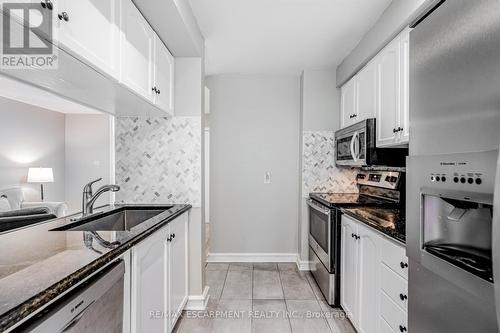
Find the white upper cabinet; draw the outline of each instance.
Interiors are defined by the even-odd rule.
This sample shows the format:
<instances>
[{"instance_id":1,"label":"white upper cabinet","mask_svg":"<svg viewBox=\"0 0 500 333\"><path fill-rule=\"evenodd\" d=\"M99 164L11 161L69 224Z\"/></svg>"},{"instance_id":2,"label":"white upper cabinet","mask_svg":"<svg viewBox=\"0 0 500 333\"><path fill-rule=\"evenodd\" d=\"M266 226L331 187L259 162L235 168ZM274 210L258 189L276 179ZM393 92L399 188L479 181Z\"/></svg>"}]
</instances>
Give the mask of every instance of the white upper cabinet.
<instances>
[{"instance_id":1,"label":"white upper cabinet","mask_svg":"<svg viewBox=\"0 0 500 333\"><path fill-rule=\"evenodd\" d=\"M387 146L395 143L397 139L397 119L400 107L399 100L400 50L400 45L399 40L394 40L382 50L375 60L377 68L377 111L376 115L377 121L377 146Z\"/></svg>"},{"instance_id":2,"label":"white upper cabinet","mask_svg":"<svg viewBox=\"0 0 500 333\"><path fill-rule=\"evenodd\" d=\"M348 82L341 87L341 128L362 120L375 117L377 122L377 147L384 147L398 146L409 143L409 134L410 130L409 117L409 39L410 29L408 28L387 45L379 54Z\"/></svg>"},{"instance_id":3,"label":"white upper cabinet","mask_svg":"<svg viewBox=\"0 0 500 333\"><path fill-rule=\"evenodd\" d=\"M122 30L120 46L121 54L121 70L120 79L122 83L138 94L153 102L155 97L154 84L154 46L156 34L142 15L132 2L131 0L122 0L121 23Z\"/></svg>"},{"instance_id":4,"label":"white upper cabinet","mask_svg":"<svg viewBox=\"0 0 500 333\"><path fill-rule=\"evenodd\" d=\"M73 52L76 56L93 65L105 73L117 79L119 75L119 35L120 31L119 22L120 7L121 1L117 0L109 0L105 1L99 0L62 0L57 3L57 9L53 9L57 12L56 20L58 29L58 40L63 49Z\"/></svg>"},{"instance_id":5,"label":"white upper cabinet","mask_svg":"<svg viewBox=\"0 0 500 333\"><path fill-rule=\"evenodd\" d=\"M355 78L356 94L356 121L359 121L375 117L376 99L376 67L374 62L370 62L365 68L363 68Z\"/></svg>"},{"instance_id":6,"label":"white upper cabinet","mask_svg":"<svg viewBox=\"0 0 500 333\"><path fill-rule=\"evenodd\" d=\"M155 65L154 76L155 100L155 104L163 110L171 114L174 114L174 58L163 43L158 36L155 36Z\"/></svg>"},{"instance_id":7,"label":"white upper cabinet","mask_svg":"<svg viewBox=\"0 0 500 333\"><path fill-rule=\"evenodd\" d=\"M401 87L400 92L400 103L401 103L399 115L399 143L409 143L409 133L410 129L409 116L409 52L410 44L409 42L410 32L409 28L402 33L401 38L401 49L400 54L401 58L400 63L401 63L400 84Z\"/></svg>"},{"instance_id":8,"label":"white upper cabinet","mask_svg":"<svg viewBox=\"0 0 500 333\"><path fill-rule=\"evenodd\" d=\"M341 127L345 127L350 125L355 122L356 113L355 78L353 78L341 87Z\"/></svg>"},{"instance_id":9,"label":"white upper cabinet","mask_svg":"<svg viewBox=\"0 0 500 333\"><path fill-rule=\"evenodd\" d=\"M384 147L396 146L409 143L410 126L409 119L409 35L410 29L406 29L385 48L380 53L376 58L377 68L377 146Z\"/></svg>"}]
</instances>

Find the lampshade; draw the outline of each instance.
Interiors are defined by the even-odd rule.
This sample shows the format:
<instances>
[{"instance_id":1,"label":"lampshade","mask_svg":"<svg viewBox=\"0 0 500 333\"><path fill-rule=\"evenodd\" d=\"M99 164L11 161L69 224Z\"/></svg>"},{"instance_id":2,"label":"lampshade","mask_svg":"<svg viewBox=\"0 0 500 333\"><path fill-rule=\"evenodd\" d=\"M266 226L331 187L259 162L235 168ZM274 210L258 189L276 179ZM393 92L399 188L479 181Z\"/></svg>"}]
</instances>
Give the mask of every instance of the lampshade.
<instances>
[{"instance_id":1,"label":"lampshade","mask_svg":"<svg viewBox=\"0 0 500 333\"><path fill-rule=\"evenodd\" d=\"M53 172L52 168L29 168L27 182L32 183L49 183L54 182Z\"/></svg>"}]
</instances>

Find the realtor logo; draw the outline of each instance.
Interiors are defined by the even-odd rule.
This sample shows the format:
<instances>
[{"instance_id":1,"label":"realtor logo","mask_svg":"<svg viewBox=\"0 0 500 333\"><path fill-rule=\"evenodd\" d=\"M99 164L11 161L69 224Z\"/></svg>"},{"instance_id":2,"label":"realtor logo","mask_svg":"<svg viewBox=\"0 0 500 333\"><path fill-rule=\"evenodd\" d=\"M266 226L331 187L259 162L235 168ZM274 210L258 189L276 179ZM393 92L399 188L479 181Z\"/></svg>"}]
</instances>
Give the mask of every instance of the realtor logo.
<instances>
[{"instance_id":1,"label":"realtor logo","mask_svg":"<svg viewBox=\"0 0 500 333\"><path fill-rule=\"evenodd\" d=\"M39 3L18 3L4 2L2 6L3 15L2 20L2 42L1 67L4 69L57 69L57 48L53 44L53 29L52 10L42 8Z\"/></svg>"}]
</instances>

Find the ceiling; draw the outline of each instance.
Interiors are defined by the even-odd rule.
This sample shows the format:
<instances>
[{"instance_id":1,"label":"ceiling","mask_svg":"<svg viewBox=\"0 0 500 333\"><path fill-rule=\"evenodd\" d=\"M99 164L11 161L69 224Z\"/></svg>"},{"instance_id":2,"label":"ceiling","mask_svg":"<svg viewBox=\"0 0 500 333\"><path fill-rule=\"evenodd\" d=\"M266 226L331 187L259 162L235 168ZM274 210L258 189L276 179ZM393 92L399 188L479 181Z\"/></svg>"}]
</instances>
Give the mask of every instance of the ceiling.
<instances>
[{"instance_id":1,"label":"ceiling","mask_svg":"<svg viewBox=\"0 0 500 333\"><path fill-rule=\"evenodd\" d=\"M254 74L283 73L299 73L304 69L319 69L336 67L360 41L363 36L374 24L392 0L189 0L194 13L206 42L206 75L233 73Z\"/></svg>"}]
</instances>

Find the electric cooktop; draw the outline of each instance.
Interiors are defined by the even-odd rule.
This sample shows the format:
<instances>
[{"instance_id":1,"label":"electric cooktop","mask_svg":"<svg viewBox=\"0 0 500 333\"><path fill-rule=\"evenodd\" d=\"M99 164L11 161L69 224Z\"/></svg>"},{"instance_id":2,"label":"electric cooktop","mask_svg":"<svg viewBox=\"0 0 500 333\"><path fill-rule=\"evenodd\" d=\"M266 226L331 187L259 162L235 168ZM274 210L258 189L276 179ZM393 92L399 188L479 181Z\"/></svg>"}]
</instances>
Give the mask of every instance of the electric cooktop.
<instances>
[{"instance_id":1,"label":"electric cooktop","mask_svg":"<svg viewBox=\"0 0 500 333\"><path fill-rule=\"evenodd\" d=\"M381 199L368 195L361 194L355 193L310 193L310 198L330 208L353 206L378 206L391 207L395 205L394 202L387 200Z\"/></svg>"}]
</instances>

